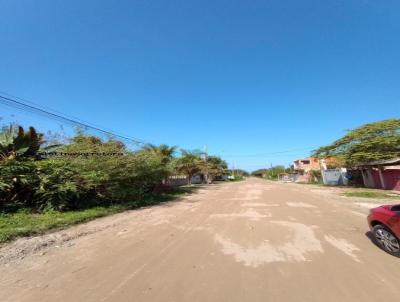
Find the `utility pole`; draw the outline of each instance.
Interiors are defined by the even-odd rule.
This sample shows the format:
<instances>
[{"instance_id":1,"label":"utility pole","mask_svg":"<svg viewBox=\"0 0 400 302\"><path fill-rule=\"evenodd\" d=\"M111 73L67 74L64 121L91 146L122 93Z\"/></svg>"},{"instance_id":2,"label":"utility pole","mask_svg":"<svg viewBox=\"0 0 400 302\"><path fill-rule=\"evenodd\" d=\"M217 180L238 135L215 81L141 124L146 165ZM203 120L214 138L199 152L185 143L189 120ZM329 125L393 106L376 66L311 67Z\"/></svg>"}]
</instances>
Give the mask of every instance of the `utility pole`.
<instances>
[{"instance_id":1,"label":"utility pole","mask_svg":"<svg viewBox=\"0 0 400 302\"><path fill-rule=\"evenodd\" d=\"M208 170L208 165L207 161L208 157L208 148L206 144L204 147L204 152L205 168L205 180L207 185L209 181L209 180L208 177L209 179Z\"/></svg>"}]
</instances>

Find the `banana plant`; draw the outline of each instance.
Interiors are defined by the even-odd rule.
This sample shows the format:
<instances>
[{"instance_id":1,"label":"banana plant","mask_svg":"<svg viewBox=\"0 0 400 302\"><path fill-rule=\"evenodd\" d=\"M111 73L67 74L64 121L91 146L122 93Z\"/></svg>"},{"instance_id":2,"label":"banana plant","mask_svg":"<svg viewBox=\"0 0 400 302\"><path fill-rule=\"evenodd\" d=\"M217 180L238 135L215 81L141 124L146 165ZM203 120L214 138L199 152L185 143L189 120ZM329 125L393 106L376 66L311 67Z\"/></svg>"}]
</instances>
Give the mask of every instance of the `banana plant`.
<instances>
[{"instance_id":1,"label":"banana plant","mask_svg":"<svg viewBox=\"0 0 400 302\"><path fill-rule=\"evenodd\" d=\"M0 160L10 160L20 158L35 157L38 153L42 144L44 145L43 134L37 133L34 127L29 127L29 131L25 131L21 126L16 127L12 125L0 132Z\"/></svg>"}]
</instances>

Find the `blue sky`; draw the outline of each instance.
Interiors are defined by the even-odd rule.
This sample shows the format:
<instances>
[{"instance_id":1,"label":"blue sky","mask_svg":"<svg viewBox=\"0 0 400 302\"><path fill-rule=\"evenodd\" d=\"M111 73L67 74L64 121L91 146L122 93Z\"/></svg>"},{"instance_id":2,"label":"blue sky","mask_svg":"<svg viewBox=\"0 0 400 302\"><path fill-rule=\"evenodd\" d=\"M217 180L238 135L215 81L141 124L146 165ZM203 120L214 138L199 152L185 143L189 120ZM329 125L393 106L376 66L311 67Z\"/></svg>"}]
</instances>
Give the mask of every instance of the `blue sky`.
<instances>
[{"instance_id":1,"label":"blue sky","mask_svg":"<svg viewBox=\"0 0 400 302\"><path fill-rule=\"evenodd\" d=\"M400 116L400 1L339 0L331 1L266 1L174 1L114 1L2 0L0 7L0 91L4 91L114 131L155 143L165 143L191 149L207 145L210 153L218 154L239 167L251 170L271 164L289 164L292 159L307 155L309 149L328 143L344 134L345 130L368 122ZM0 105L0 116L10 117L23 123L33 123L44 129L55 126L53 122ZM295 150L287 153L270 154L287 150Z\"/></svg>"}]
</instances>

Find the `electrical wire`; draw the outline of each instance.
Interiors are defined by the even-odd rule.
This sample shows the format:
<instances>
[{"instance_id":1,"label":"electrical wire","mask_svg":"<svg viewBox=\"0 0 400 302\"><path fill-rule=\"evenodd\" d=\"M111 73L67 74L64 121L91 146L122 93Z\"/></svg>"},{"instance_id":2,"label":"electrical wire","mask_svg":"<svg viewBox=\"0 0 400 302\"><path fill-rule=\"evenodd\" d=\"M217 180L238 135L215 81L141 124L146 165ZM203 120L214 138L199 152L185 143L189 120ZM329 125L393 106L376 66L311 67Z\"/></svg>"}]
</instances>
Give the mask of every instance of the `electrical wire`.
<instances>
[{"instance_id":1,"label":"electrical wire","mask_svg":"<svg viewBox=\"0 0 400 302\"><path fill-rule=\"evenodd\" d=\"M144 140L115 133L110 130L107 130L102 127L94 125L80 119L60 113L52 109L40 106L30 101L10 94L0 90L0 102L4 104L27 112L41 115L59 121L76 126L84 127L86 129L91 129L122 140L131 142L137 145L145 145L149 143ZM300 151L317 149L320 146L312 146L314 147L292 149L265 153L253 154L220 154L226 158L233 158L231 157L240 158L263 157L288 153ZM181 153L177 149L176 153ZM4 96L5 94L9 96Z\"/></svg>"},{"instance_id":2,"label":"electrical wire","mask_svg":"<svg viewBox=\"0 0 400 302\"><path fill-rule=\"evenodd\" d=\"M87 129L91 129L102 133L114 137L121 139L125 141L129 141L137 145L144 145L149 144L145 141L140 139L130 137L112 132L113 131L106 130L97 126L91 125L88 123L78 119L65 116L58 113L54 113L55 111L52 112L46 109L43 109L31 102L28 102L32 104L27 104L25 99L23 103L21 100L23 99L16 97L8 97L0 94L0 102L6 105L28 112L43 115L55 120L60 121L77 126L83 127Z\"/></svg>"},{"instance_id":3,"label":"electrical wire","mask_svg":"<svg viewBox=\"0 0 400 302\"><path fill-rule=\"evenodd\" d=\"M295 152L300 151L312 150L318 148L318 146L314 146L314 147L303 148L286 150L280 151L276 151L267 153L253 154L235 154L237 155L221 154L225 157L262 157L272 155L277 155L282 154Z\"/></svg>"}]
</instances>

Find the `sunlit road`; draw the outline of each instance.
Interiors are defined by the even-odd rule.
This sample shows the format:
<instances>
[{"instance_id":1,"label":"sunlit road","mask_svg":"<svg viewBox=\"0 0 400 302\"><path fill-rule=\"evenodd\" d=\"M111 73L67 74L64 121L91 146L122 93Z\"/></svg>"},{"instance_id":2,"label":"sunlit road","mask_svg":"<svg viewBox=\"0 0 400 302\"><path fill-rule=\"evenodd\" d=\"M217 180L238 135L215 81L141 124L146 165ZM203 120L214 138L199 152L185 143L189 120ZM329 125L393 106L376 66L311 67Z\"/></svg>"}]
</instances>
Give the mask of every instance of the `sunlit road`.
<instances>
[{"instance_id":1,"label":"sunlit road","mask_svg":"<svg viewBox=\"0 0 400 302\"><path fill-rule=\"evenodd\" d=\"M136 301L197 301L201 302L212 301L308 301L398 301L400 294L400 259L390 256L379 249L366 237L367 228L364 211L318 191L318 187L270 182L258 179L250 179L246 181L210 186L179 201L104 218L87 224L88 234L68 241L64 244L43 249L16 262L11 262L0 267L0 301Z\"/></svg>"}]
</instances>

